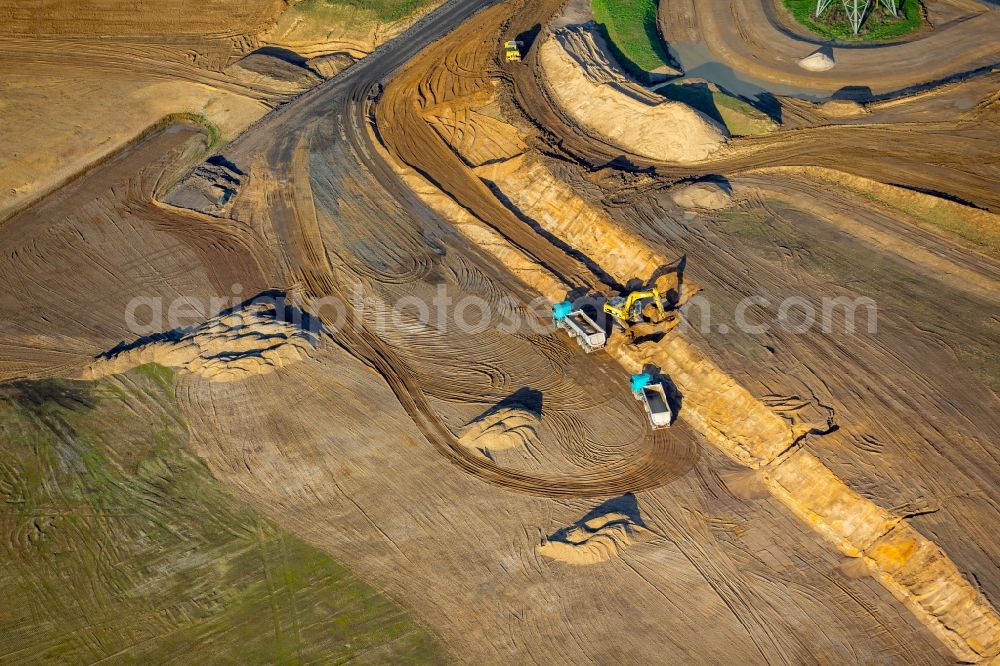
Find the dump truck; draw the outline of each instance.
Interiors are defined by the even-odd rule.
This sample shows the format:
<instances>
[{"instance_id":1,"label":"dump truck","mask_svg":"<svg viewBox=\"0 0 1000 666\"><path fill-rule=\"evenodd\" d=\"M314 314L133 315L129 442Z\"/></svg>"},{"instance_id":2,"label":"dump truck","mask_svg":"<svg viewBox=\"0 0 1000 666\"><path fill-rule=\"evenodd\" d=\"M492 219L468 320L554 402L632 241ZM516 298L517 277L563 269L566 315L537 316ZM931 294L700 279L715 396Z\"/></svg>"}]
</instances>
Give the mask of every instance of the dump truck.
<instances>
[{"instance_id":1,"label":"dump truck","mask_svg":"<svg viewBox=\"0 0 1000 666\"><path fill-rule=\"evenodd\" d=\"M506 62L520 62L522 58L520 50L520 42L516 41L506 41L503 45Z\"/></svg>"},{"instance_id":2,"label":"dump truck","mask_svg":"<svg viewBox=\"0 0 1000 666\"><path fill-rule=\"evenodd\" d=\"M603 328L599 325L581 309L575 309L571 300L553 304L552 311L553 321L557 327L565 330L588 354L603 348L608 340Z\"/></svg>"},{"instance_id":3,"label":"dump truck","mask_svg":"<svg viewBox=\"0 0 1000 666\"><path fill-rule=\"evenodd\" d=\"M649 373L632 374L630 383L632 392L635 398L643 403L646 412L654 429L660 429L670 427L672 419L672 412L668 403L665 389L662 382L655 382L653 376Z\"/></svg>"}]
</instances>

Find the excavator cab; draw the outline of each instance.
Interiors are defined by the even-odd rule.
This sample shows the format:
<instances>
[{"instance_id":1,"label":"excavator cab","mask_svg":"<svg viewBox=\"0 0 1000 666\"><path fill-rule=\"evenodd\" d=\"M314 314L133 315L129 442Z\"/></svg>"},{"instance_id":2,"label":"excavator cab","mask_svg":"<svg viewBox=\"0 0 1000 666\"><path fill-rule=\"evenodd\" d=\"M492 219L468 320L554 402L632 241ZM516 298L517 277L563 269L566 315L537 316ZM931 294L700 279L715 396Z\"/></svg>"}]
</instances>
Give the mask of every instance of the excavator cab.
<instances>
[{"instance_id":1,"label":"excavator cab","mask_svg":"<svg viewBox=\"0 0 1000 666\"><path fill-rule=\"evenodd\" d=\"M664 308L660 293L656 288L648 290L631 292L625 296L616 296L603 305L603 311L612 317L623 329L628 330L631 325L648 321L653 323L657 323L664 320L667 314Z\"/></svg>"},{"instance_id":2,"label":"excavator cab","mask_svg":"<svg viewBox=\"0 0 1000 666\"><path fill-rule=\"evenodd\" d=\"M519 42L515 41L508 41L503 44L506 62L520 62L522 58L519 46Z\"/></svg>"}]
</instances>

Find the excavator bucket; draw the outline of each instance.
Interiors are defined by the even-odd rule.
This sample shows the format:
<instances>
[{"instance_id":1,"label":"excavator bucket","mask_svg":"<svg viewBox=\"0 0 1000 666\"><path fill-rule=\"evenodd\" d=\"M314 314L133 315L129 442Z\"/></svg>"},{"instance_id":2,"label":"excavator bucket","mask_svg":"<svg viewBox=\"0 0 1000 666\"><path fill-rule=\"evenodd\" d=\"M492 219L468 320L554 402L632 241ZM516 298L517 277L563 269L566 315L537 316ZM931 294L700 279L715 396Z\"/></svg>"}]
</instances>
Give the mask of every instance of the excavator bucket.
<instances>
[{"instance_id":1,"label":"excavator bucket","mask_svg":"<svg viewBox=\"0 0 1000 666\"><path fill-rule=\"evenodd\" d=\"M651 323L659 323L665 321L668 317L669 314L652 302L645 305L642 310L642 315L645 320Z\"/></svg>"}]
</instances>

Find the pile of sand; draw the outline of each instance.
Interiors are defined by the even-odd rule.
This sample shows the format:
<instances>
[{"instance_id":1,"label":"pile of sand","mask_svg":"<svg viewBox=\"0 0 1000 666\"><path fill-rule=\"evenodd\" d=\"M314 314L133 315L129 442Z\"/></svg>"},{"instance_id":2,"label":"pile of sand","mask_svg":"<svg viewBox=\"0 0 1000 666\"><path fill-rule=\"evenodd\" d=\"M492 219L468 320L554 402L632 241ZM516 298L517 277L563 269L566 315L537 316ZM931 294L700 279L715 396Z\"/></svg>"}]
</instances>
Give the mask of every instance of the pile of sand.
<instances>
[{"instance_id":1,"label":"pile of sand","mask_svg":"<svg viewBox=\"0 0 1000 666\"><path fill-rule=\"evenodd\" d=\"M235 165L218 156L213 156L201 164L164 197L163 201L171 205L192 210L219 217L227 217L237 195L247 175Z\"/></svg>"},{"instance_id":2,"label":"pile of sand","mask_svg":"<svg viewBox=\"0 0 1000 666\"><path fill-rule=\"evenodd\" d=\"M871 112L865 105L853 100L839 99L833 99L822 103L819 107L822 112L831 117L839 118L858 117L866 115Z\"/></svg>"},{"instance_id":3,"label":"pile of sand","mask_svg":"<svg viewBox=\"0 0 1000 666\"><path fill-rule=\"evenodd\" d=\"M504 406L488 412L467 425L459 440L463 445L484 451L518 448L525 448L538 442L537 428L539 423L537 415L527 409L516 406Z\"/></svg>"},{"instance_id":4,"label":"pile of sand","mask_svg":"<svg viewBox=\"0 0 1000 666\"><path fill-rule=\"evenodd\" d=\"M718 210L728 207L732 200L731 191L721 183L710 181L705 181L677 187L671 190L671 197L676 204L686 209L697 209Z\"/></svg>"},{"instance_id":5,"label":"pile of sand","mask_svg":"<svg viewBox=\"0 0 1000 666\"><path fill-rule=\"evenodd\" d=\"M307 62L308 67L324 78L331 78L348 67L355 62L355 58L346 53L335 53L311 58Z\"/></svg>"},{"instance_id":6,"label":"pile of sand","mask_svg":"<svg viewBox=\"0 0 1000 666\"><path fill-rule=\"evenodd\" d=\"M83 371L81 378L91 380L113 374L118 374L147 363L154 363L191 372L215 381L232 381L270 372L305 358L318 342L317 333L306 329L280 315L273 303L255 303L211 319L190 330L173 331L141 339L130 345L122 345L102 355Z\"/></svg>"},{"instance_id":7,"label":"pile of sand","mask_svg":"<svg viewBox=\"0 0 1000 666\"><path fill-rule=\"evenodd\" d=\"M619 512L611 512L581 521L566 529L559 531L544 541L537 549L540 554L546 557L570 564L584 565L605 562L620 555L623 550L638 541L642 541L651 537L652 533L627 514Z\"/></svg>"},{"instance_id":8,"label":"pile of sand","mask_svg":"<svg viewBox=\"0 0 1000 666\"><path fill-rule=\"evenodd\" d=\"M798 61L798 65L805 70L815 72L824 72L833 68L835 64L834 60L831 55L824 51L820 50Z\"/></svg>"},{"instance_id":9,"label":"pile of sand","mask_svg":"<svg viewBox=\"0 0 1000 666\"><path fill-rule=\"evenodd\" d=\"M634 83L616 68L607 54L606 46L589 24L560 29L543 42L539 50L539 60L547 87L555 103L580 126L611 144L624 150L651 159L683 163L699 162L714 154L726 141L728 131L709 117L683 103L662 98Z\"/></svg>"},{"instance_id":10,"label":"pile of sand","mask_svg":"<svg viewBox=\"0 0 1000 666\"><path fill-rule=\"evenodd\" d=\"M226 74L236 80L251 86L268 88L284 92L297 93L318 85L323 80L318 74L302 64L298 64L287 59L264 52L253 52L236 61L224 70Z\"/></svg>"}]
</instances>

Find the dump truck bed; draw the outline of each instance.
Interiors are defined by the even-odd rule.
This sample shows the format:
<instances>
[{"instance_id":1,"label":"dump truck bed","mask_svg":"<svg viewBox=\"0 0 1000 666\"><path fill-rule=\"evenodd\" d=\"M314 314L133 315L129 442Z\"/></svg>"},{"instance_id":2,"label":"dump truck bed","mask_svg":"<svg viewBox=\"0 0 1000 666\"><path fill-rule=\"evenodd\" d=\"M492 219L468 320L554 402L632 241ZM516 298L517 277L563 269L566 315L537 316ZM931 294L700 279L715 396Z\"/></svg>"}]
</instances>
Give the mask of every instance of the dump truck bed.
<instances>
[{"instance_id":1,"label":"dump truck bed","mask_svg":"<svg viewBox=\"0 0 1000 666\"><path fill-rule=\"evenodd\" d=\"M603 334L603 331L597 326L595 322L588 317L581 311L577 311L570 314L568 318L572 320L575 325L579 327L584 334L588 336L592 336L596 334Z\"/></svg>"},{"instance_id":2,"label":"dump truck bed","mask_svg":"<svg viewBox=\"0 0 1000 666\"><path fill-rule=\"evenodd\" d=\"M672 417L672 413L666 398L665 392L662 384L648 384L642 388L641 396L652 424L654 428L663 428L668 427L671 423Z\"/></svg>"},{"instance_id":3,"label":"dump truck bed","mask_svg":"<svg viewBox=\"0 0 1000 666\"><path fill-rule=\"evenodd\" d=\"M568 332L588 353L603 348L606 343L606 335L603 329L582 310L576 310L569 313L561 320L556 323Z\"/></svg>"}]
</instances>

